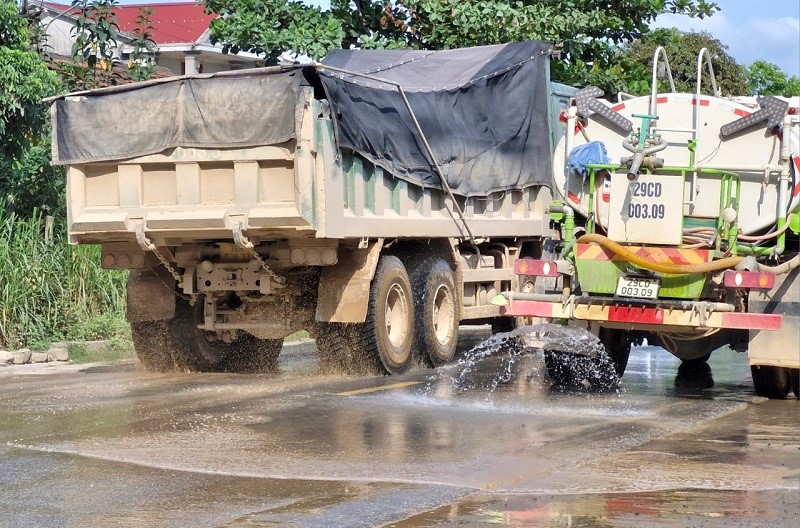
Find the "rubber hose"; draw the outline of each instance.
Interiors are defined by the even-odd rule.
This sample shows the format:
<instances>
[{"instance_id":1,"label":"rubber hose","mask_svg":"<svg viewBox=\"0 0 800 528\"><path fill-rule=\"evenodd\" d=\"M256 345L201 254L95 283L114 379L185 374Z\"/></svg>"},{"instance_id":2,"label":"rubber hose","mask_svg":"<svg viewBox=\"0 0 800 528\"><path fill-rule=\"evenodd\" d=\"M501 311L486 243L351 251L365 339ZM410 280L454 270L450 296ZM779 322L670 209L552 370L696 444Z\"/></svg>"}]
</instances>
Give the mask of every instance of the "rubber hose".
<instances>
[{"instance_id":1,"label":"rubber hose","mask_svg":"<svg viewBox=\"0 0 800 528\"><path fill-rule=\"evenodd\" d=\"M788 273L799 266L800 266L800 253L791 259L777 266L769 266L758 264L757 271L772 273L776 275L779 275Z\"/></svg>"},{"instance_id":2,"label":"rubber hose","mask_svg":"<svg viewBox=\"0 0 800 528\"><path fill-rule=\"evenodd\" d=\"M578 239L577 243L589 243L593 242L598 244L618 255L622 256L625 260L640 267L650 270L662 273L677 274L682 274L703 273L732 268L739 264L745 258L739 256L733 257L729 257L714 261L701 264L679 264L655 262L640 256L632 252L623 246L613 241L602 235L596 234L585 234Z\"/></svg>"}]
</instances>

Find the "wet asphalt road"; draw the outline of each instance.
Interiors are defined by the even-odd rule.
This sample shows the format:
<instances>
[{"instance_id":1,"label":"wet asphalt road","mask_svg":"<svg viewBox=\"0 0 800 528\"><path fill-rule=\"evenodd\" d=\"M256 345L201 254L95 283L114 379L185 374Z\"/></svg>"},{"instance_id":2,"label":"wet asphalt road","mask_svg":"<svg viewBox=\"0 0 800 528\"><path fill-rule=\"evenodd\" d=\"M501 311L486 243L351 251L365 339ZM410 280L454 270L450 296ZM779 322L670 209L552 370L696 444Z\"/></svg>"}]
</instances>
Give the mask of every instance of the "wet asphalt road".
<instances>
[{"instance_id":1,"label":"wet asphalt road","mask_svg":"<svg viewBox=\"0 0 800 528\"><path fill-rule=\"evenodd\" d=\"M490 357L458 387L447 375L418 370L393 378L353 378L318 375L312 346L298 346L284 352L279 375L160 375L145 373L132 361L117 364L30 369L16 367L0 370L0 526L193 526L269 527L446 526L638 527L643 526L800 526L800 405L797 400L769 401L754 397L745 357L727 350L712 355L711 370L675 377L679 361L661 350L645 347L634 350L619 394L566 393L550 389L541 356L525 356L512 364ZM482 337L480 333L464 332L464 347ZM508 380L496 385L498 371L508 372Z\"/></svg>"}]
</instances>

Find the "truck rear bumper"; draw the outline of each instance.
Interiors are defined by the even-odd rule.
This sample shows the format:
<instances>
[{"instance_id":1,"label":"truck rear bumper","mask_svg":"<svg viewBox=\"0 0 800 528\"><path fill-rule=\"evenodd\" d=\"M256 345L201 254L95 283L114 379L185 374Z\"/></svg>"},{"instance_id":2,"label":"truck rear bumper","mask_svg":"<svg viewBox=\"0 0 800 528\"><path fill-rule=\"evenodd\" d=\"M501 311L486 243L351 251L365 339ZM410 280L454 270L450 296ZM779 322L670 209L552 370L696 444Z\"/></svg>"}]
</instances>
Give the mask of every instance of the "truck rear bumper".
<instances>
[{"instance_id":1,"label":"truck rear bumper","mask_svg":"<svg viewBox=\"0 0 800 528\"><path fill-rule=\"evenodd\" d=\"M516 299L513 295L508 295L506 305L500 309L504 315L515 316L605 322L631 329L650 330L674 328L719 328L753 330L781 330L783 326L783 317L779 314L761 314L733 312L732 306L720 303L683 301L675 302L656 302L652 303L607 301L591 298L574 296L562 301Z\"/></svg>"}]
</instances>

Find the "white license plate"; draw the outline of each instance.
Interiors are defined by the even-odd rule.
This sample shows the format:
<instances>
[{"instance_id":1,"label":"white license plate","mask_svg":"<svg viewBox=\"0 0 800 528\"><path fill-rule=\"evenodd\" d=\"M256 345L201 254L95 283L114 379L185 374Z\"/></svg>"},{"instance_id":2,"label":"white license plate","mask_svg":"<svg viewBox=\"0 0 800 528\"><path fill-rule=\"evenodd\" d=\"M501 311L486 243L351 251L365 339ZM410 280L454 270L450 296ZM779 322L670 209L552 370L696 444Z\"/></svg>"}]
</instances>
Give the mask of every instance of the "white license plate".
<instances>
[{"instance_id":1,"label":"white license plate","mask_svg":"<svg viewBox=\"0 0 800 528\"><path fill-rule=\"evenodd\" d=\"M618 280L616 291L616 296L623 297L657 299L660 283L659 279L653 278L648 278L625 276L621 276Z\"/></svg>"}]
</instances>

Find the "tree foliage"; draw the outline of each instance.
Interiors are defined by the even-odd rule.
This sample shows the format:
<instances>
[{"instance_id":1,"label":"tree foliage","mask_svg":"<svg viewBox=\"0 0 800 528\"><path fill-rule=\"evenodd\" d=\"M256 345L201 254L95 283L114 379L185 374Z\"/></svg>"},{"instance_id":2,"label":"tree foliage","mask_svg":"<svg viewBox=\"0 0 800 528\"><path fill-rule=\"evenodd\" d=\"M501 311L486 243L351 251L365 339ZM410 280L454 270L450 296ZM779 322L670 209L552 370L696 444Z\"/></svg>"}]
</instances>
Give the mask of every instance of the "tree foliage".
<instances>
[{"instance_id":1,"label":"tree foliage","mask_svg":"<svg viewBox=\"0 0 800 528\"><path fill-rule=\"evenodd\" d=\"M28 21L19 14L16 3L8 0L0 0L0 156L7 158L16 158L36 135L46 120L46 113L42 98L55 92L58 83L56 75L48 69L47 65L31 48L31 34L28 29Z\"/></svg>"},{"instance_id":2,"label":"tree foliage","mask_svg":"<svg viewBox=\"0 0 800 528\"><path fill-rule=\"evenodd\" d=\"M224 53L250 52L264 57L267 63L275 64L280 54L288 50L309 55L316 58L323 56L328 51L341 45L344 35L341 22L329 12L323 12L319 7L307 6L298 1L272 0L205 0L206 12L221 15L210 23L211 41L222 44Z\"/></svg>"},{"instance_id":3,"label":"tree foliage","mask_svg":"<svg viewBox=\"0 0 800 528\"><path fill-rule=\"evenodd\" d=\"M564 44L563 60L553 64L553 77L568 84L596 84L609 89L623 89L626 77L625 64L619 64L619 47L647 35L650 23L661 13L674 13L703 18L718 10L716 4L707 0L368 0L332 0L330 12L292 0L207 0L207 11L223 15L211 24L211 40L223 44L228 51L244 50L259 54L272 64L282 51L289 49L319 58L332 49L340 47L442 49L501 43L532 39ZM304 32L297 31L298 24L308 24Z\"/></svg>"},{"instance_id":4,"label":"tree foliage","mask_svg":"<svg viewBox=\"0 0 800 528\"><path fill-rule=\"evenodd\" d=\"M800 79L796 76L789 76L776 65L763 61L755 61L750 66L745 68L745 75L747 82L748 94L753 95L800 96Z\"/></svg>"},{"instance_id":5,"label":"tree foliage","mask_svg":"<svg viewBox=\"0 0 800 528\"><path fill-rule=\"evenodd\" d=\"M683 33L674 28L655 30L645 37L634 41L624 53L626 60L631 61L642 73L638 74L644 79L649 80L655 50L659 45L665 48L677 91L682 92L696 92L697 61L701 48L708 48L718 87L724 95L743 95L748 93L747 82L742 67L726 52L727 47L709 34L704 32L693 32ZM701 80L702 84L701 92L708 94L712 93L710 76L704 60ZM632 90L631 93L642 93L649 92L649 81L637 90ZM668 85L666 79L661 80L661 89L667 89Z\"/></svg>"},{"instance_id":6,"label":"tree foliage","mask_svg":"<svg viewBox=\"0 0 800 528\"><path fill-rule=\"evenodd\" d=\"M51 65L58 73L65 87L71 91L88 89L145 80L149 78L154 70L153 58L156 46L152 38L151 9L141 8L131 35L122 35L114 9L119 6L117 0L73 0L71 5L77 13L76 22L72 32L73 41L71 61L51 60ZM127 64L123 64L119 57L119 50L125 40L130 40L130 52Z\"/></svg>"},{"instance_id":7,"label":"tree foliage","mask_svg":"<svg viewBox=\"0 0 800 528\"><path fill-rule=\"evenodd\" d=\"M131 43L131 58L127 66L118 63L116 56L120 33L114 12L115 0L76 0L71 3L78 10L72 61L50 57L38 19L20 15L16 2L0 0L0 199L6 200L10 197L17 214L30 215L37 208L44 208L51 214L62 215L64 211L64 169L50 165L50 132L47 107L41 100L56 93L147 79L152 71L152 56L154 49L148 12L141 12Z\"/></svg>"},{"instance_id":8,"label":"tree foliage","mask_svg":"<svg viewBox=\"0 0 800 528\"><path fill-rule=\"evenodd\" d=\"M35 37L30 30L30 21L20 14L16 3L8 0L0 0L0 200L12 195L24 212L46 203L56 207L63 183L52 185L55 170L49 165L49 141L46 133L48 113L42 98L56 93L59 83L56 74L49 69L47 63L33 50Z\"/></svg>"}]
</instances>

